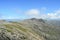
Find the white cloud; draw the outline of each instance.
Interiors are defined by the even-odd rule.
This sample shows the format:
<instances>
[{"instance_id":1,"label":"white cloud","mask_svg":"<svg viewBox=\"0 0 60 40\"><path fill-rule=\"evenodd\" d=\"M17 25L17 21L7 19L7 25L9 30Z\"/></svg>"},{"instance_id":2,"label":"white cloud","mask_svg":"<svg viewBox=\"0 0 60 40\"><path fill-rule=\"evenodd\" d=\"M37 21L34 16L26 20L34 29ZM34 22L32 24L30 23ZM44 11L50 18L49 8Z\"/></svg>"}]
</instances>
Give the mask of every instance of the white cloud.
<instances>
[{"instance_id":1,"label":"white cloud","mask_svg":"<svg viewBox=\"0 0 60 40\"><path fill-rule=\"evenodd\" d=\"M36 9L31 9L27 11L26 14L29 15L39 15L40 11Z\"/></svg>"},{"instance_id":2,"label":"white cloud","mask_svg":"<svg viewBox=\"0 0 60 40\"><path fill-rule=\"evenodd\" d=\"M56 11L49 13L40 13L44 11L43 10L33 9L31 9L29 10L25 13L31 17L39 18L48 19L56 19L60 18L60 10L56 10ZM46 11L46 8L42 8L45 9Z\"/></svg>"},{"instance_id":3,"label":"white cloud","mask_svg":"<svg viewBox=\"0 0 60 40\"><path fill-rule=\"evenodd\" d=\"M2 16L0 19L19 19L21 17L13 16Z\"/></svg>"},{"instance_id":4,"label":"white cloud","mask_svg":"<svg viewBox=\"0 0 60 40\"><path fill-rule=\"evenodd\" d=\"M54 17L58 15L55 13L48 13L47 15L50 17Z\"/></svg>"},{"instance_id":5,"label":"white cloud","mask_svg":"<svg viewBox=\"0 0 60 40\"><path fill-rule=\"evenodd\" d=\"M39 16L39 18L48 19L60 19L60 10L56 10L56 11L50 13L46 13Z\"/></svg>"},{"instance_id":6,"label":"white cloud","mask_svg":"<svg viewBox=\"0 0 60 40\"><path fill-rule=\"evenodd\" d=\"M60 10L58 10L52 13L48 13L47 16L48 18L52 19L56 19L60 18Z\"/></svg>"},{"instance_id":7,"label":"white cloud","mask_svg":"<svg viewBox=\"0 0 60 40\"><path fill-rule=\"evenodd\" d=\"M25 12L25 14L31 18L35 17L33 18L39 18L40 12L38 9L31 9Z\"/></svg>"},{"instance_id":8,"label":"white cloud","mask_svg":"<svg viewBox=\"0 0 60 40\"><path fill-rule=\"evenodd\" d=\"M25 16L28 18L34 18L32 17L37 18L50 19L56 19L60 18L60 10L56 10L50 13L45 13L44 10L46 11L46 8L43 8L39 10L37 9L32 9L28 10L25 12ZM19 19L21 17L17 16L7 16L9 17L5 16L2 16L0 19ZM17 13L19 13L21 12L17 10ZM22 17L23 17L23 16L22 15Z\"/></svg>"}]
</instances>

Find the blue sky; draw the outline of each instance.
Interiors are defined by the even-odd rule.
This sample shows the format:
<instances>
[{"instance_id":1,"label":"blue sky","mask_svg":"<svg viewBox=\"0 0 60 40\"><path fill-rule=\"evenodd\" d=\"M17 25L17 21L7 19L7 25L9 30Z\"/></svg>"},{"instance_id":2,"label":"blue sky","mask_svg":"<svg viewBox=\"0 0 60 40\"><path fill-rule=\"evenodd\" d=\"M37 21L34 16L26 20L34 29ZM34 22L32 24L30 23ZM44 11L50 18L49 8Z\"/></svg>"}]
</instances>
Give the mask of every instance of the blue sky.
<instances>
[{"instance_id":1,"label":"blue sky","mask_svg":"<svg viewBox=\"0 0 60 40\"><path fill-rule=\"evenodd\" d=\"M60 5L60 0L0 0L0 19L20 19L33 18L33 17L38 18L44 18L48 19L49 18L53 19L60 18L60 7L59 3Z\"/></svg>"}]
</instances>

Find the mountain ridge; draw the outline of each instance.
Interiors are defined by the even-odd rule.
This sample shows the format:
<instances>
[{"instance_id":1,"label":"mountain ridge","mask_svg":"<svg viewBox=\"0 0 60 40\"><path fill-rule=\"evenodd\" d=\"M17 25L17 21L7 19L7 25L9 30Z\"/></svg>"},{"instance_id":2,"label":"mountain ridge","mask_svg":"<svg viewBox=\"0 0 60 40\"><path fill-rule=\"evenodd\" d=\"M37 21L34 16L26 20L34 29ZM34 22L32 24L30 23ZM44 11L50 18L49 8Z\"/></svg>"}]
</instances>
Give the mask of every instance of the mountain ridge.
<instances>
[{"instance_id":1,"label":"mountain ridge","mask_svg":"<svg viewBox=\"0 0 60 40\"><path fill-rule=\"evenodd\" d=\"M60 37L59 35L60 35L59 32L60 34L60 30L58 28L60 27L57 27L57 30L56 27L53 25L48 24L46 20L42 19L32 18L31 19L27 19L18 21L19 22L15 21L5 21L5 20L1 22L0 20L0 39L3 40L60 40L59 36Z\"/></svg>"}]
</instances>

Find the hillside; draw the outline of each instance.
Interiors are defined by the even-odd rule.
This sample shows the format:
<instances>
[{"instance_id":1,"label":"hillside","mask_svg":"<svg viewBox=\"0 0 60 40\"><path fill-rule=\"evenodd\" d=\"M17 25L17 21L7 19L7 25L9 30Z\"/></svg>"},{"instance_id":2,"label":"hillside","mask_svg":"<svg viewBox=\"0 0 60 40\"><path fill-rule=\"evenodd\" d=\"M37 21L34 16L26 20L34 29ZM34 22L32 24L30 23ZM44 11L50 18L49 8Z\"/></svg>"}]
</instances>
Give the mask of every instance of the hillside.
<instances>
[{"instance_id":1,"label":"hillside","mask_svg":"<svg viewBox=\"0 0 60 40\"><path fill-rule=\"evenodd\" d=\"M33 18L31 19L26 19L21 21L21 20L17 22L18 21L14 22L16 21L10 21L0 20L0 40L60 40L60 29L59 31L60 27L58 25L56 28L56 26L49 24L43 19L39 19ZM57 29L57 27L58 27L58 28Z\"/></svg>"}]
</instances>

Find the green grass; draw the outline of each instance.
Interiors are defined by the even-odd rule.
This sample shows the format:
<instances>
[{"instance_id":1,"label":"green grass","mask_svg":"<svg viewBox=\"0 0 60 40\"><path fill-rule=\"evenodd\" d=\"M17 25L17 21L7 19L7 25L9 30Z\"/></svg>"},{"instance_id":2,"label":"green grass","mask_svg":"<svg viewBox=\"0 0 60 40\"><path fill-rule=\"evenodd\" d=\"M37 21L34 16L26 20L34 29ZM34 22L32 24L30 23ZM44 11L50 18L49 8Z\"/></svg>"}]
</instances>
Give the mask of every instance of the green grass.
<instances>
[{"instance_id":1,"label":"green grass","mask_svg":"<svg viewBox=\"0 0 60 40\"><path fill-rule=\"evenodd\" d=\"M21 26L16 24L17 25L5 24L4 25L5 27L10 29L16 28L25 32L28 30L26 29ZM11 30L11 31L12 31L13 30Z\"/></svg>"},{"instance_id":2,"label":"green grass","mask_svg":"<svg viewBox=\"0 0 60 40\"><path fill-rule=\"evenodd\" d=\"M20 30L24 31L25 33L27 30L27 29L22 27L22 26L16 24L15 26L14 24L14 27L19 29Z\"/></svg>"},{"instance_id":3,"label":"green grass","mask_svg":"<svg viewBox=\"0 0 60 40\"><path fill-rule=\"evenodd\" d=\"M4 24L5 27L11 29L14 27L8 24Z\"/></svg>"},{"instance_id":4,"label":"green grass","mask_svg":"<svg viewBox=\"0 0 60 40\"><path fill-rule=\"evenodd\" d=\"M8 32L12 32L11 29L8 29L0 28L0 30L7 30Z\"/></svg>"},{"instance_id":5,"label":"green grass","mask_svg":"<svg viewBox=\"0 0 60 40\"><path fill-rule=\"evenodd\" d=\"M12 33L12 30L10 29L6 29L7 31Z\"/></svg>"}]
</instances>

